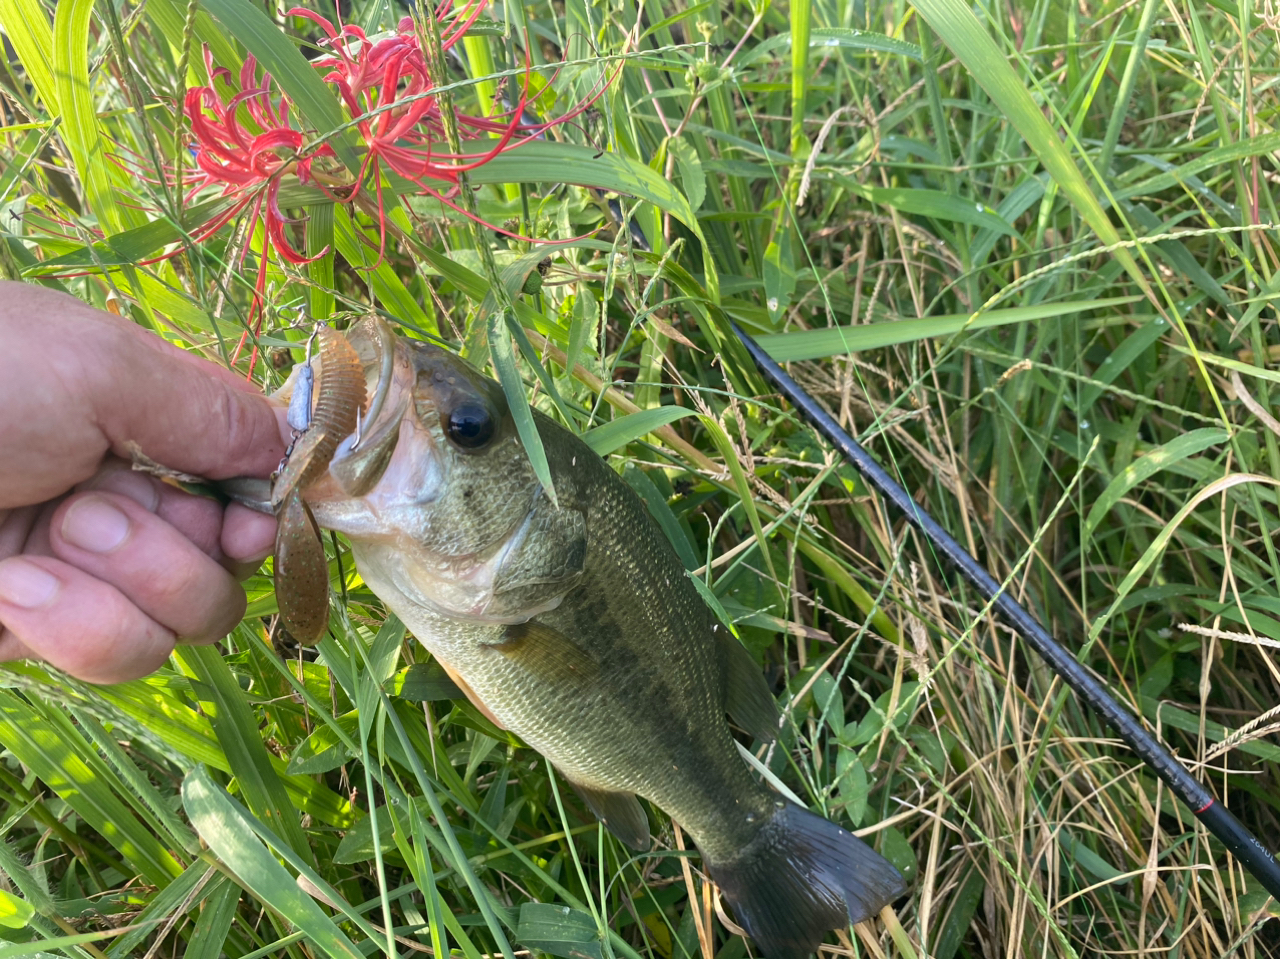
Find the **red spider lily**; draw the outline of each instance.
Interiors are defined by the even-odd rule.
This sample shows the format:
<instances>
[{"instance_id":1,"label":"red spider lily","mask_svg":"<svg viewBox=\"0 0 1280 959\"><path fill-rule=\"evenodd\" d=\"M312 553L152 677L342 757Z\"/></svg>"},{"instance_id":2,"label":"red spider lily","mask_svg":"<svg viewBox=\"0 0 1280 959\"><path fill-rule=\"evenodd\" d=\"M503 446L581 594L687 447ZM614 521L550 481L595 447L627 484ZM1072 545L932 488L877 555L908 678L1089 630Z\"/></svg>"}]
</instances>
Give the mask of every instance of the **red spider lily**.
<instances>
[{"instance_id":1,"label":"red spider lily","mask_svg":"<svg viewBox=\"0 0 1280 959\"><path fill-rule=\"evenodd\" d=\"M204 54L212 85L187 90L185 106L196 141L195 160L201 174L191 188L192 195L211 185L222 185L222 195L236 197L230 207L204 224L191 237L200 243L248 209L247 236L251 238L258 223L262 221L268 240L261 252L249 323L234 353L238 356L247 339L250 326L256 334L260 328L270 249L295 266L314 261L327 250L308 257L296 250L286 237L285 226L290 221L279 207L279 190L283 176L291 174L302 183L314 182L313 165L316 159L335 155L326 144L303 156L304 134L291 125L288 99L281 94L273 97L270 75L263 73L260 83L254 84L258 66L252 56L247 57L240 71L238 91L225 102L211 86L219 80L234 88L231 71L214 66L208 49ZM248 241L240 252L240 262L249 249ZM240 113L258 132L246 128ZM251 358L251 369L257 353L256 345Z\"/></svg>"},{"instance_id":2,"label":"red spider lily","mask_svg":"<svg viewBox=\"0 0 1280 959\"><path fill-rule=\"evenodd\" d=\"M527 83L516 106L504 114L506 120L456 113L458 128L470 134L498 134L497 139L477 138L468 141L484 148L458 154L436 151L435 146L444 135L433 83L411 19L402 18L394 35L372 42L361 28L349 24L337 29L332 22L310 10L294 7L287 14L309 19L323 30L333 54L313 61L317 67L330 69L324 80L335 85L368 150L358 181L364 183L373 167L381 245L385 243L385 223L380 166L418 185L420 189L463 215L472 215L451 201L452 190L442 192L424 180L457 184L459 174L478 167L504 152L540 136L547 127L570 120L587 108L594 97L568 114L546 124L526 123ZM483 2L471 0L445 29L441 39L444 52L456 44L483 10ZM449 7L446 1L436 13L442 17ZM482 221L487 228L509 232Z\"/></svg>"},{"instance_id":3,"label":"red spider lily","mask_svg":"<svg viewBox=\"0 0 1280 959\"><path fill-rule=\"evenodd\" d=\"M271 246L288 262L300 265L314 260L296 251L285 236L284 225L289 221L279 208L278 197L282 176L292 173L303 184L314 180L312 165L317 158L335 156L327 144L304 156L299 153L305 140L301 132L290 125L288 100L282 95L272 98L271 77L264 72L260 85L255 87L256 60L249 55L240 72L239 91L225 104L210 85L187 90L185 105L197 143L194 159L203 176L194 186L195 192L209 185L222 184L224 195L237 196L237 201L225 212L202 226L193 239L199 241L207 238L253 203L256 220L265 204L264 223ZM214 68L207 50L206 61L212 80L222 79L230 85L231 73L225 68ZM261 132L251 134L236 115L243 108L249 119Z\"/></svg>"},{"instance_id":4,"label":"red spider lily","mask_svg":"<svg viewBox=\"0 0 1280 959\"><path fill-rule=\"evenodd\" d=\"M287 14L312 20L325 34L332 53L312 63L336 89L368 153L355 179L337 163L334 150L322 142L311 147L291 115L288 96L273 90L270 75L257 76L257 63L247 58L236 81L230 70L214 67L209 50L204 51L211 84L187 91L185 103L195 141L196 176L191 194L215 185L235 202L192 234L199 243L247 210L250 236L260 221L266 232L249 324L256 331L260 323L270 249L295 266L313 261L327 250L308 257L294 248L285 234L289 220L279 207L279 189L286 176L318 186L336 202L354 202L366 180L373 178L380 237L379 260L385 247L386 223L382 183L386 173L394 173L465 216L472 215L451 200L460 174L541 135L548 127L572 119L590 106L608 84L572 111L547 123L527 123L528 84L515 107L495 119L457 114L458 124L476 147L475 152L443 153L434 148L443 138L440 111L426 59L409 17L402 20L393 35L371 41L360 27L334 24L311 11L294 7ZM446 51L456 43L481 13L485 0L469 0L446 26L441 40ZM219 81L233 93L225 98L213 88ZM452 0L444 0L437 13L443 20ZM449 184L442 192L433 182ZM507 232L482 221L490 229Z\"/></svg>"}]
</instances>

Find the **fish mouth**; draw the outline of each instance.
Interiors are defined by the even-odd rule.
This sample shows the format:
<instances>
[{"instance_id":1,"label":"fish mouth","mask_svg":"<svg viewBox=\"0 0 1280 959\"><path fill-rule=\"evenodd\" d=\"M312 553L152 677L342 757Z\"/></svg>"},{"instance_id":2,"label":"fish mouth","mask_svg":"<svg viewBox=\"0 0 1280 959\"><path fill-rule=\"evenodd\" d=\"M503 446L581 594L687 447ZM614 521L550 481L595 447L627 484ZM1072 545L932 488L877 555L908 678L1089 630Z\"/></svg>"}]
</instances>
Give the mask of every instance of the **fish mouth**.
<instances>
[{"instance_id":1,"label":"fish mouth","mask_svg":"<svg viewBox=\"0 0 1280 959\"><path fill-rule=\"evenodd\" d=\"M356 323L346 334L362 363L370 402L359 418L357 429L338 445L326 474L303 493L321 526L352 536L374 537L397 526L393 513L434 501L442 484L441 461L430 430L424 429L417 412L415 360L381 317L369 316Z\"/></svg>"},{"instance_id":2,"label":"fish mouth","mask_svg":"<svg viewBox=\"0 0 1280 959\"><path fill-rule=\"evenodd\" d=\"M339 443L324 473L301 492L319 526L347 535L363 577L379 592L450 618L487 623L518 623L559 603L563 584L543 581L529 559L540 539L556 532L565 540L572 531L532 519L541 516L538 484L521 445L500 386L442 347L395 336L383 320L371 316L352 326L346 338L358 357L370 400L357 429Z\"/></svg>"},{"instance_id":3,"label":"fish mouth","mask_svg":"<svg viewBox=\"0 0 1280 959\"><path fill-rule=\"evenodd\" d=\"M388 324L377 316L370 316L356 324L348 334L348 340L361 360L370 397L368 408L357 416L355 431L339 443L328 471L344 494L353 497L365 496L380 481L399 443L400 425L407 407L403 401L387 403L396 388L396 339Z\"/></svg>"}]
</instances>

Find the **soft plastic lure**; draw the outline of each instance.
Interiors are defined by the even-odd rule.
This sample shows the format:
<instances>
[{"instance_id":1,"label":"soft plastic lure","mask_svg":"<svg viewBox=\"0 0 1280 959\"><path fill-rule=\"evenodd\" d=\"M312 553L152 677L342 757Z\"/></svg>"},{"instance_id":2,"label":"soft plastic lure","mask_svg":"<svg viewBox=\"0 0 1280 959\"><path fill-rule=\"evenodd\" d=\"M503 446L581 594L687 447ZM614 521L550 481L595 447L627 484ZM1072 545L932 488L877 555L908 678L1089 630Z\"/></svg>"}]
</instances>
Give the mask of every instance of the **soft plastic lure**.
<instances>
[{"instance_id":1,"label":"soft plastic lure","mask_svg":"<svg viewBox=\"0 0 1280 959\"><path fill-rule=\"evenodd\" d=\"M323 326L319 331L321 369L315 402L308 425L295 442L272 487L272 506L278 512L290 495L309 486L326 471L340 442L355 431L366 397L366 381L360 358L344 335Z\"/></svg>"},{"instance_id":2,"label":"soft plastic lure","mask_svg":"<svg viewBox=\"0 0 1280 959\"><path fill-rule=\"evenodd\" d=\"M310 361L299 372L295 390L302 389L297 411L290 404L290 424L300 431L271 489L271 505L279 524L274 553L274 580L281 619L288 632L300 643L311 646L322 638L328 626L328 566L319 529L302 496L307 487L325 474L339 444L355 431L366 397L365 374L358 354L342 334L323 326L318 331L321 370L313 409L307 409L313 377Z\"/></svg>"}]
</instances>

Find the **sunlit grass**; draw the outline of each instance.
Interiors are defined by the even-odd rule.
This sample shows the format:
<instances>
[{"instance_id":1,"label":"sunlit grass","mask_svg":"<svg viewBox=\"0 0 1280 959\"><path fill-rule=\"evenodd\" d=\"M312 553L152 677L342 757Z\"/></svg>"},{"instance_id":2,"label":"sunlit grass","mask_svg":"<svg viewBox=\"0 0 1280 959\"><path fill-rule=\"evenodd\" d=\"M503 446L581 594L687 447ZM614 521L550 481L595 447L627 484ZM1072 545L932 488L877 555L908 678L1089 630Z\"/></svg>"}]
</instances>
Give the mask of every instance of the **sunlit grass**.
<instances>
[{"instance_id":1,"label":"sunlit grass","mask_svg":"<svg viewBox=\"0 0 1280 959\"><path fill-rule=\"evenodd\" d=\"M959 2L647 5L644 13L576 1L488 6L444 82L459 111L491 117L532 64L530 104L540 120L563 115L611 80L606 95L526 153L508 153L470 173L477 217L513 233L572 242L544 248L482 230L490 267L465 216L393 180L348 206L303 183L281 187L289 241L313 263L266 258L244 215L202 240L218 191L178 200L157 168L192 167L174 112L186 87L208 83L202 50L234 71L250 50L299 104L300 127L359 158L359 138L336 135L337 100L300 57L318 37L301 18L258 32L263 9L239 0L116 6L0 0L8 67L0 75L0 274L61 287L226 363L245 331L268 352L251 373L268 390L287 373L299 310L338 322L378 309L416 335L441 335L491 371L518 372L539 410L595 437L761 662L789 722L766 768L807 803L868 837L912 882L892 917L832 938L832 955L1273 955L1268 898L1021 645L767 390L727 331L730 318L756 334L1056 636L1086 659L1265 842L1280 836L1272 712L1280 698L1276 489L1248 482L1198 501L1170 536L1169 523L1210 484L1236 472L1280 477L1280 430L1270 412L1280 338L1275 327L1275 11L1246 4L998 4L986 10ZM331 566L346 602L317 654L272 649L265 638L276 608L268 575L249 580L250 617L218 650L184 649L152 679L99 690L30 664L4 667L0 703L0 956L456 954L740 958L749 947L722 924L696 855L664 819L652 854L636 857L606 834L542 761L474 711L363 585L342 545ZM404 11L358 3L344 14L371 33L392 29ZM789 40L808 29L808 60Z\"/></svg>"}]
</instances>

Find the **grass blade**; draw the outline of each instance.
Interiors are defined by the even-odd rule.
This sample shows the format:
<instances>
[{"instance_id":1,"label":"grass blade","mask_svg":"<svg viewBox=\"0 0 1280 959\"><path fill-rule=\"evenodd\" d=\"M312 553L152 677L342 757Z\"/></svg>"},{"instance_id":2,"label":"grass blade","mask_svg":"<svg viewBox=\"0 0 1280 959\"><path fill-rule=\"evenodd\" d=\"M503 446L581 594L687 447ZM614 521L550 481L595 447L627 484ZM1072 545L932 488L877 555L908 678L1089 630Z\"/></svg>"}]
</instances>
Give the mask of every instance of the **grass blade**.
<instances>
[{"instance_id":1,"label":"grass blade","mask_svg":"<svg viewBox=\"0 0 1280 959\"><path fill-rule=\"evenodd\" d=\"M302 889L255 834L256 830L247 813L213 782L205 768L199 767L187 776L182 788L183 804L194 826L215 853L257 897L306 934L311 943L334 959L363 959L364 955L356 946Z\"/></svg>"}]
</instances>

